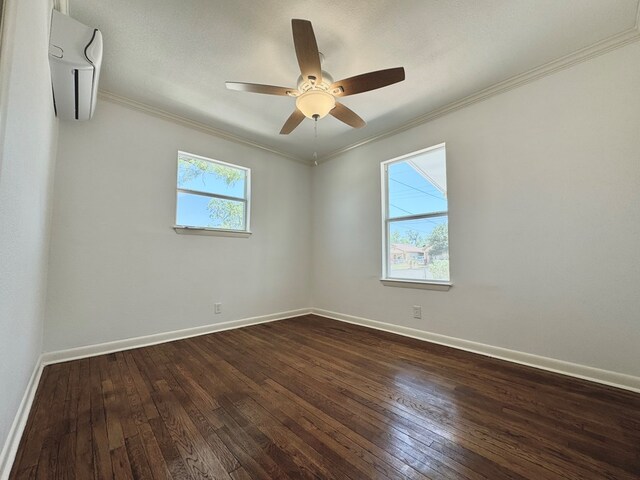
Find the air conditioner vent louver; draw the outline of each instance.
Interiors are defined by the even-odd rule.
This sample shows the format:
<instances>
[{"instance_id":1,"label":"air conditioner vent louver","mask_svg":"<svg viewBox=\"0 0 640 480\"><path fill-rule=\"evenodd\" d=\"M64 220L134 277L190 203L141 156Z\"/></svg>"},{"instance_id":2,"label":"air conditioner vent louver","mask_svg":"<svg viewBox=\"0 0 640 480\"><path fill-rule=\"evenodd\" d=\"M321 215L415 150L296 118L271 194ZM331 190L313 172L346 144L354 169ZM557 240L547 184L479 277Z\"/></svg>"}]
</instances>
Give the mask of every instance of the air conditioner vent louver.
<instances>
[{"instance_id":1,"label":"air conditioner vent louver","mask_svg":"<svg viewBox=\"0 0 640 480\"><path fill-rule=\"evenodd\" d=\"M49 51L49 59L56 115L63 120L87 120L91 118L95 109L102 56L102 36L99 30L89 27L53 9L52 18Z\"/></svg>"}]
</instances>

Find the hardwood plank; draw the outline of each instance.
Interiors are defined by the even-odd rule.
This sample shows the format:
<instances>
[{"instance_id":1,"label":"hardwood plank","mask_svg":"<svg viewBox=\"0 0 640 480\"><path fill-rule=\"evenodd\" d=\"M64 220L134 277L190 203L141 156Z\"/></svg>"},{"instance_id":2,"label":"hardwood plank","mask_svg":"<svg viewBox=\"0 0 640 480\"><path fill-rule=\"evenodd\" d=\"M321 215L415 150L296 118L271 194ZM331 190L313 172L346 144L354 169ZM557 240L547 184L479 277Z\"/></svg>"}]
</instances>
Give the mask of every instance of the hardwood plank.
<instances>
[{"instance_id":1,"label":"hardwood plank","mask_svg":"<svg viewBox=\"0 0 640 480\"><path fill-rule=\"evenodd\" d=\"M220 461L206 445L206 441L202 437L186 412L175 397L165 380L159 380L158 384L159 394L154 394L154 400L170 435L178 449L193 478L212 479L229 479L230 477Z\"/></svg>"},{"instance_id":2,"label":"hardwood plank","mask_svg":"<svg viewBox=\"0 0 640 480\"><path fill-rule=\"evenodd\" d=\"M640 479L640 395L404 337L311 315L45 367L9 478L148 479L348 479L355 480L395 478L491 480L556 479Z\"/></svg>"},{"instance_id":3,"label":"hardwood plank","mask_svg":"<svg viewBox=\"0 0 640 480\"><path fill-rule=\"evenodd\" d=\"M126 393L126 402L132 423L127 426L132 429L131 435L137 435L137 425L145 423L148 419L144 409L143 402L136 387L136 382L130 370L123 353L121 352L116 354L117 368L121 382L121 386Z\"/></svg>"},{"instance_id":4,"label":"hardwood plank","mask_svg":"<svg viewBox=\"0 0 640 480\"><path fill-rule=\"evenodd\" d=\"M246 432L229 417L225 422L225 425L216 431L218 435L244 468L253 478L265 480L276 479L286 479L291 478L285 474L282 469L255 441L253 437Z\"/></svg>"},{"instance_id":5,"label":"hardwood plank","mask_svg":"<svg viewBox=\"0 0 640 480\"><path fill-rule=\"evenodd\" d=\"M133 397L135 402L136 395L128 391L123 380L120 362L118 360L119 352L112 355L112 361L109 362L109 380L111 383L113 403L107 404L107 412L110 413L114 411L117 412L123 439L123 446L127 439L138 434L137 423L141 422L145 415L140 410L136 411L131 408L131 397Z\"/></svg>"},{"instance_id":6,"label":"hardwood plank","mask_svg":"<svg viewBox=\"0 0 640 480\"><path fill-rule=\"evenodd\" d=\"M102 383L100 375L100 361L103 357L95 357L90 359L91 417L91 432L92 436L94 477L97 480L105 480L112 479L113 473L109 448L109 442L107 430Z\"/></svg>"},{"instance_id":7,"label":"hardwood plank","mask_svg":"<svg viewBox=\"0 0 640 480\"><path fill-rule=\"evenodd\" d=\"M75 441L76 439L75 432L71 432L63 435L58 442L58 454L56 459L57 465L55 478L62 480L74 480L82 477L76 477L75 460L76 456L75 452L76 448Z\"/></svg>"},{"instance_id":8,"label":"hardwood plank","mask_svg":"<svg viewBox=\"0 0 640 480\"><path fill-rule=\"evenodd\" d=\"M151 393L153 389L147 377L142 375L130 350L123 353L128 371L133 381L144 411L147 420L160 417L151 397Z\"/></svg>"},{"instance_id":9,"label":"hardwood plank","mask_svg":"<svg viewBox=\"0 0 640 480\"><path fill-rule=\"evenodd\" d=\"M252 480L252 477L244 468L240 467L239 468L231 472L230 474L233 480Z\"/></svg>"},{"instance_id":10,"label":"hardwood plank","mask_svg":"<svg viewBox=\"0 0 640 480\"><path fill-rule=\"evenodd\" d=\"M125 442L127 455L133 476L137 479L152 479L153 475L142 442L140 435L136 435L126 438Z\"/></svg>"},{"instance_id":11,"label":"hardwood plank","mask_svg":"<svg viewBox=\"0 0 640 480\"><path fill-rule=\"evenodd\" d=\"M121 410L118 404L117 395L112 379L107 379L102 382L102 388L106 418L107 434L109 442L109 450L112 451L118 448L123 448L125 444L125 437L122 426L121 418L126 420L126 417L120 417Z\"/></svg>"},{"instance_id":12,"label":"hardwood plank","mask_svg":"<svg viewBox=\"0 0 640 480\"><path fill-rule=\"evenodd\" d=\"M138 426L141 438L141 443L145 451L146 459L152 474L152 478L156 480L167 480L172 478L171 472L165 460L165 458L151 427L147 422Z\"/></svg>"},{"instance_id":13,"label":"hardwood plank","mask_svg":"<svg viewBox=\"0 0 640 480\"><path fill-rule=\"evenodd\" d=\"M40 480L57 478L56 477L58 466L58 442L51 437L47 437L42 446L37 464L36 478Z\"/></svg>"},{"instance_id":14,"label":"hardwood plank","mask_svg":"<svg viewBox=\"0 0 640 480\"><path fill-rule=\"evenodd\" d=\"M77 407L76 423L75 456L75 476L79 479L88 479L93 478L94 467L93 462L93 441L91 419L91 384L89 380L91 375L90 360L88 359L79 360L79 374L80 382Z\"/></svg>"},{"instance_id":15,"label":"hardwood plank","mask_svg":"<svg viewBox=\"0 0 640 480\"><path fill-rule=\"evenodd\" d=\"M110 451L111 460L113 471L114 479L130 480L134 480L133 474L125 446L118 446Z\"/></svg>"},{"instance_id":16,"label":"hardwood plank","mask_svg":"<svg viewBox=\"0 0 640 480\"><path fill-rule=\"evenodd\" d=\"M171 437L163 421L159 417L149 420L149 424L152 429L152 431L172 478L177 479L192 479L194 478L189 471L186 464L182 458L176 444Z\"/></svg>"},{"instance_id":17,"label":"hardwood plank","mask_svg":"<svg viewBox=\"0 0 640 480\"><path fill-rule=\"evenodd\" d=\"M217 411L220 407L216 401L210 401L209 397L203 398L198 391L193 401L189 395L182 388L183 383L178 382L179 375L175 375L169 365L174 363L167 359L162 350L154 349L152 355L154 361L162 373L164 378L179 402L201 435L205 440L215 456L220 462L226 471L230 472L239 468L240 466L237 460L219 438L215 430L221 426ZM184 369L183 374L189 374ZM194 401L199 401L197 406Z\"/></svg>"}]
</instances>

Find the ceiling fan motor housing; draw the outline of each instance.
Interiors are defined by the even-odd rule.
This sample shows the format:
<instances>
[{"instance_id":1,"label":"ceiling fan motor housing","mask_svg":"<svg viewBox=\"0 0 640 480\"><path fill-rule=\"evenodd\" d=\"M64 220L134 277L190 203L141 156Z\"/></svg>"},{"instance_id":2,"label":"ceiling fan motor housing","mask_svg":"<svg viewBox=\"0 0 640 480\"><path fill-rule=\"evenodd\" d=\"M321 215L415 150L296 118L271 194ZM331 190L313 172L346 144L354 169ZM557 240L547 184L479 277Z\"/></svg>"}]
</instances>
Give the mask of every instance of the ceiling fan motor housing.
<instances>
[{"instance_id":1,"label":"ceiling fan motor housing","mask_svg":"<svg viewBox=\"0 0 640 480\"><path fill-rule=\"evenodd\" d=\"M322 70L321 72L322 78L322 82L317 82L314 80L306 79L301 76L298 77L297 84L298 90L302 93L307 90L315 86L319 88L323 89L327 91L330 89L330 85L334 83L333 77L326 71Z\"/></svg>"}]
</instances>

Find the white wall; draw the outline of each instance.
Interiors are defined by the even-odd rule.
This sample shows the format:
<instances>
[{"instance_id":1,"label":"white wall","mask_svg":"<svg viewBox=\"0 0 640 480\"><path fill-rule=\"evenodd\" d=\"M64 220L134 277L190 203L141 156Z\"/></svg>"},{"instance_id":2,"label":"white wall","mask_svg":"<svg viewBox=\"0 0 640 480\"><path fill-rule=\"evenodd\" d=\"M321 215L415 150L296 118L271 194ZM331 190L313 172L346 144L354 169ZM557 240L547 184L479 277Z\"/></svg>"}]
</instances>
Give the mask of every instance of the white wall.
<instances>
[{"instance_id":1,"label":"white wall","mask_svg":"<svg viewBox=\"0 0 640 480\"><path fill-rule=\"evenodd\" d=\"M396 135L346 153L318 167L313 174L312 231L314 257L312 287L314 307L619 372L640 376L640 131L640 41L633 44ZM448 292L396 288L381 286L380 161L447 141L452 289ZM412 319L411 305L423 305L423 320Z\"/></svg>"},{"instance_id":2,"label":"white wall","mask_svg":"<svg viewBox=\"0 0 640 480\"><path fill-rule=\"evenodd\" d=\"M94 118L89 122L74 124L61 122L56 178L51 256L45 337L45 352L309 307L310 259L310 167L257 149L233 143L109 102L99 101ZM252 168L252 236L248 238L178 235L174 231L177 152L180 150ZM213 315L213 302L222 302L222 314Z\"/></svg>"},{"instance_id":3,"label":"white wall","mask_svg":"<svg viewBox=\"0 0 640 480\"><path fill-rule=\"evenodd\" d=\"M5 27L2 45L0 75L2 94L0 101L0 115L2 122L0 130L0 449L4 444L37 359L41 352L50 218L51 188L57 131L57 122L54 116L47 54L48 48L48 34L51 4L42 0L9 0L5 6Z\"/></svg>"}]
</instances>

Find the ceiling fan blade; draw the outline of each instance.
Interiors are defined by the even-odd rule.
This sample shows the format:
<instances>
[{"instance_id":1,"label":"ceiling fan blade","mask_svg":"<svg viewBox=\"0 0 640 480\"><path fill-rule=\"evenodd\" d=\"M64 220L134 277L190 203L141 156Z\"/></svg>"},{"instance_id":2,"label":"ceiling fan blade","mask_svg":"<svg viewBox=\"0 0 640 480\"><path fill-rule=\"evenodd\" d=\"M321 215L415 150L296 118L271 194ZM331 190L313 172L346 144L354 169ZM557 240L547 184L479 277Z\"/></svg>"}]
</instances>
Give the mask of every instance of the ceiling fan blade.
<instances>
[{"instance_id":1,"label":"ceiling fan blade","mask_svg":"<svg viewBox=\"0 0 640 480\"><path fill-rule=\"evenodd\" d=\"M300 110L296 109L290 116L285 123L279 133L285 135L290 133L301 123L305 116Z\"/></svg>"},{"instance_id":2,"label":"ceiling fan blade","mask_svg":"<svg viewBox=\"0 0 640 480\"><path fill-rule=\"evenodd\" d=\"M259 93L263 94L287 96L289 92L293 92L297 89L277 86L265 85L249 83L235 82L225 82L227 89L246 92Z\"/></svg>"},{"instance_id":3,"label":"ceiling fan blade","mask_svg":"<svg viewBox=\"0 0 640 480\"><path fill-rule=\"evenodd\" d=\"M331 86L332 91L337 88L341 91L331 92L336 96L346 96L365 92L387 86L405 80L405 73L403 67L393 68L366 73L335 82Z\"/></svg>"},{"instance_id":4,"label":"ceiling fan blade","mask_svg":"<svg viewBox=\"0 0 640 480\"><path fill-rule=\"evenodd\" d=\"M336 118L341 121L354 128L361 128L365 126L366 122L354 112L350 109L342 104L338 102L336 102L335 108L330 111L329 113Z\"/></svg>"},{"instance_id":5,"label":"ceiling fan blade","mask_svg":"<svg viewBox=\"0 0 640 480\"><path fill-rule=\"evenodd\" d=\"M299 64L303 79L307 80L310 77L314 77L317 83L322 82L321 65L319 51L311 22L307 20L292 19L293 40L297 58Z\"/></svg>"}]
</instances>

